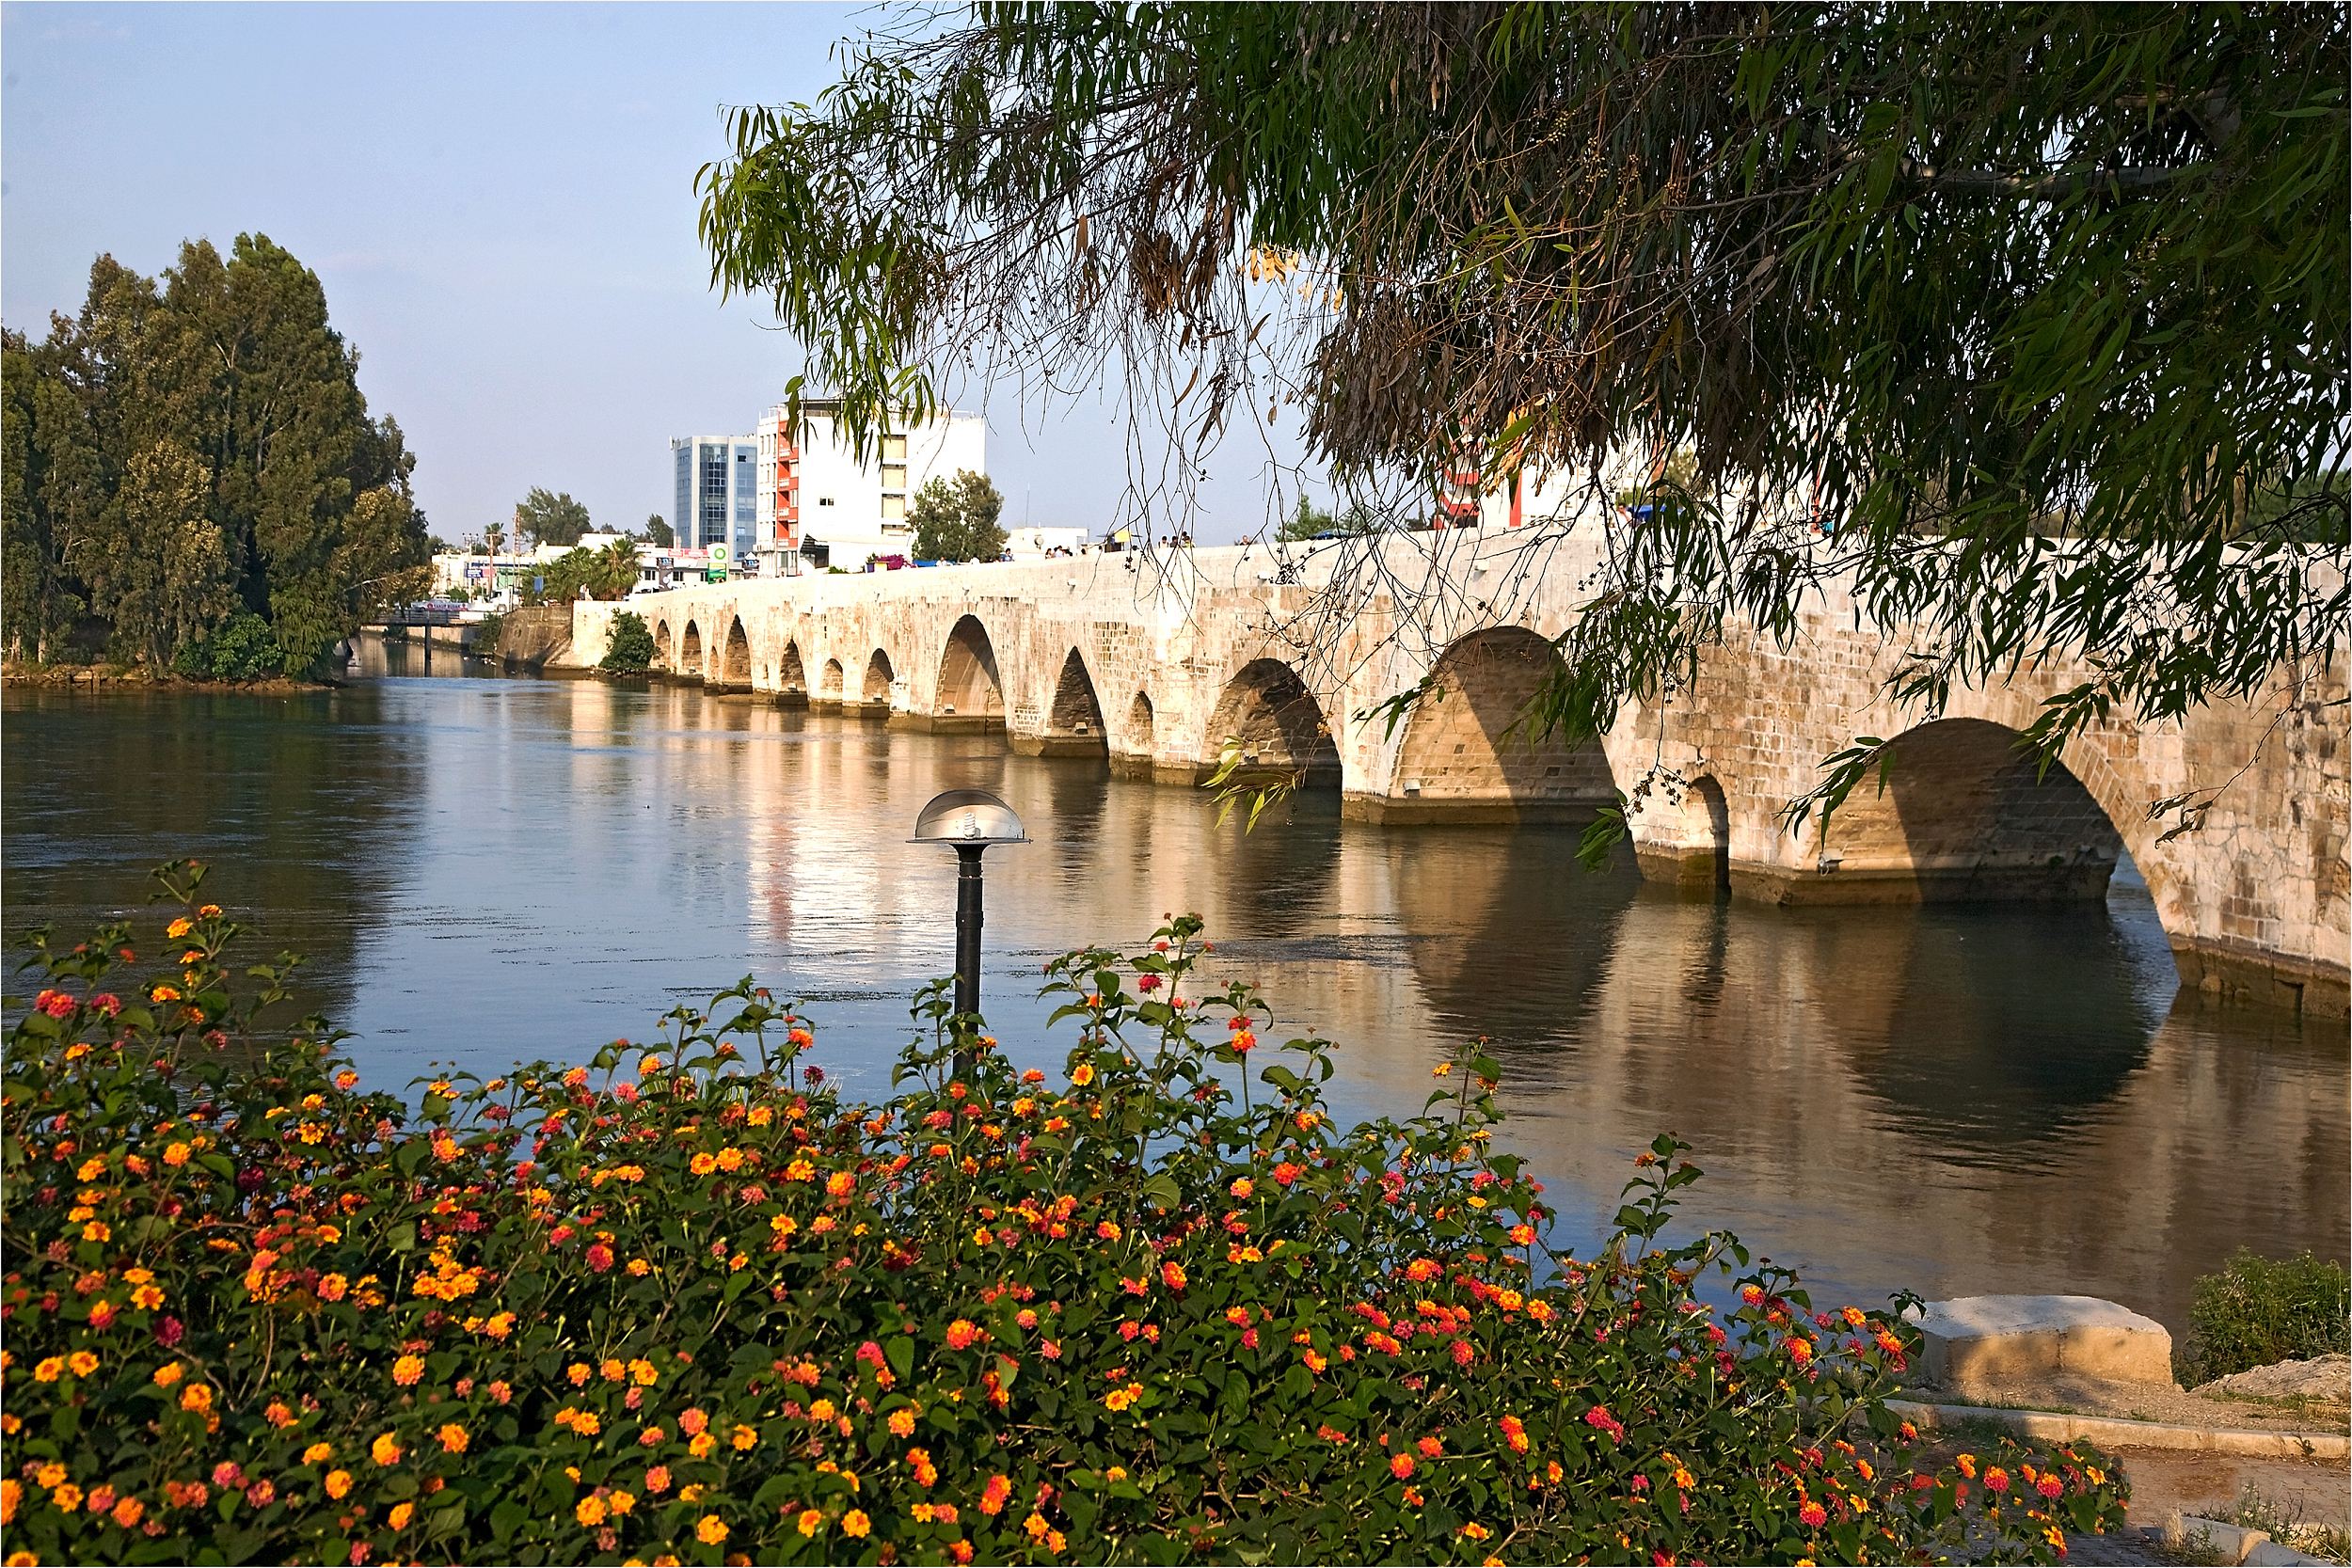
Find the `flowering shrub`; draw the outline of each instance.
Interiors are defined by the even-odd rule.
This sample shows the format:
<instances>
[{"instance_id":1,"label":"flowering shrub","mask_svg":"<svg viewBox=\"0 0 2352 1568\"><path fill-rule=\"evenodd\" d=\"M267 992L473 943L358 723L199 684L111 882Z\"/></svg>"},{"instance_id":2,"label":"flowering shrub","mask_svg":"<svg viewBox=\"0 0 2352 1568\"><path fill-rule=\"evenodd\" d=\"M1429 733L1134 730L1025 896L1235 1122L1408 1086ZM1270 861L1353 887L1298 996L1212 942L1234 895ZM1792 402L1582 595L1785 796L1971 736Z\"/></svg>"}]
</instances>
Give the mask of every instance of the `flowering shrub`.
<instances>
[{"instance_id":1,"label":"flowering shrub","mask_svg":"<svg viewBox=\"0 0 2352 1568\"><path fill-rule=\"evenodd\" d=\"M1322 1041L1260 1042L1255 991L1203 986L1196 920L1176 920L1137 958L1083 951L1048 967L1076 1040L1057 1079L1015 1069L930 988L886 1103L850 1104L823 1084L804 1021L746 982L707 1011L673 1010L656 1049L614 1043L587 1065L435 1080L412 1104L360 1086L323 1021L275 1028L288 964L247 969L259 990L240 1001L225 952L235 931L185 863L162 874L189 909L168 927L166 972L140 981L127 927L65 951L33 941L42 988L10 1032L5 1079L5 1381L0 1498L10 1560L586 1561L1757 1560L2059 1557L2062 1533L2120 1523L2122 1484L2090 1450L1984 1453L1921 1474L1885 1399L1915 1337L1899 1314L1814 1311L1794 1280L1716 1235L1672 1246L1661 1235L1692 1170L1669 1138L1640 1158L1613 1239L1590 1259L1549 1252L1541 1189L1492 1142L1494 1063L1467 1055L1413 1120L1336 1127L1317 1094L1333 1067ZM1701 1305L1693 1283L1732 1271L1730 1310Z\"/></svg>"}]
</instances>

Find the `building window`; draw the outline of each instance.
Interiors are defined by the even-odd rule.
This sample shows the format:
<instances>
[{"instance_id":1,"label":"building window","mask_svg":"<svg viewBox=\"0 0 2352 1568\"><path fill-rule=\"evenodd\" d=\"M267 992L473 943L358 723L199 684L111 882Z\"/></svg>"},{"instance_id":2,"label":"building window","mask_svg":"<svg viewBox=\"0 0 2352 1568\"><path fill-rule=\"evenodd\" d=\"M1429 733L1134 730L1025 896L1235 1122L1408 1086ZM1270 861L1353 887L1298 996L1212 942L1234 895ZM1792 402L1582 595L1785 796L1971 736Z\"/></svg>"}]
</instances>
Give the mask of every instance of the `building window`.
<instances>
[{"instance_id":1,"label":"building window","mask_svg":"<svg viewBox=\"0 0 2352 1568\"><path fill-rule=\"evenodd\" d=\"M906 497L902 494L885 495L882 497L882 516L885 519L903 519L906 515Z\"/></svg>"},{"instance_id":2,"label":"building window","mask_svg":"<svg viewBox=\"0 0 2352 1568\"><path fill-rule=\"evenodd\" d=\"M884 463L881 468L881 483L883 490L903 490L906 486L906 467L903 463L896 464Z\"/></svg>"},{"instance_id":3,"label":"building window","mask_svg":"<svg viewBox=\"0 0 2352 1568\"><path fill-rule=\"evenodd\" d=\"M903 435L884 435L882 443L882 461L886 464L895 463L903 465L907 458L907 437Z\"/></svg>"}]
</instances>

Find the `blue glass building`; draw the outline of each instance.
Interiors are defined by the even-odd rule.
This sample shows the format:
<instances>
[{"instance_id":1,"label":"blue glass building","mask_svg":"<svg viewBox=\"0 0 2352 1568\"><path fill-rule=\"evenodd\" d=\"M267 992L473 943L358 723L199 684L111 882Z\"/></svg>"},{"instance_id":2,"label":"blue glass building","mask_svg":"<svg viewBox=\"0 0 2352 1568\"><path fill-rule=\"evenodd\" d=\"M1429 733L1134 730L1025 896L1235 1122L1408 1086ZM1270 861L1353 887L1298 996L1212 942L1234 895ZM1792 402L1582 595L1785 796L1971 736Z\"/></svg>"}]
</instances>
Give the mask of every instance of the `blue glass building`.
<instances>
[{"instance_id":1,"label":"blue glass building","mask_svg":"<svg viewBox=\"0 0 2352 1568\"><path fill-rule=\"evenodd\" d=\"M680 547L707 549L716 545L725 545L732 561L748 563L754 552L757 504L757 444L750 436L721 437L685 437L673 439L675 532Z\"/></svg>"}]
</instances>

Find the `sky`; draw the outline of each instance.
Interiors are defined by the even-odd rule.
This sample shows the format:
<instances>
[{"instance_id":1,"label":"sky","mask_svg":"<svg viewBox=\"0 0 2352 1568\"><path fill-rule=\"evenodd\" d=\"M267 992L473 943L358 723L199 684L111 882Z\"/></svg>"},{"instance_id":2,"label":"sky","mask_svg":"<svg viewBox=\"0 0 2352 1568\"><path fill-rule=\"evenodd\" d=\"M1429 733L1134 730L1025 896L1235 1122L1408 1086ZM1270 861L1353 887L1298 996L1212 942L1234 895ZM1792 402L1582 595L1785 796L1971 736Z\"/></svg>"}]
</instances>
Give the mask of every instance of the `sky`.
<instances>
[{"instance_id":1,"label":"sky","mask_svg":"<svg viewBox=\"0 0 2352 1568\"><path fill-rule=\"evenodd\" d=\"M183 239L208 236L224 253L241 231L266 232L322 277L333 324L360 353L359 383L374 412L396 417L417 459L416 488L434 532L455 541L507 515L532 485L573 493L599 524L633 529L671 507L668 442L674 436L746 434L800 367L800 350L756 302L720 300L695 233L695 171L726 152L720 110L728 103L808 102L834 78L833 45L873 21L870 8L815 5L279 5L95 6L0 4L0 321L40 337L51 312L77 310L99 252L152 276L172 262ZM989 467L1007 499L1004 521L1104 528L1127 479L1113 408L1100 398L1041 415L1003 389L961 398L990 416ZM1238 537L1265 519L1265 449L1232 442L1216 458L1192 531L1203 543Z\"/></svg>"}]
</instances>

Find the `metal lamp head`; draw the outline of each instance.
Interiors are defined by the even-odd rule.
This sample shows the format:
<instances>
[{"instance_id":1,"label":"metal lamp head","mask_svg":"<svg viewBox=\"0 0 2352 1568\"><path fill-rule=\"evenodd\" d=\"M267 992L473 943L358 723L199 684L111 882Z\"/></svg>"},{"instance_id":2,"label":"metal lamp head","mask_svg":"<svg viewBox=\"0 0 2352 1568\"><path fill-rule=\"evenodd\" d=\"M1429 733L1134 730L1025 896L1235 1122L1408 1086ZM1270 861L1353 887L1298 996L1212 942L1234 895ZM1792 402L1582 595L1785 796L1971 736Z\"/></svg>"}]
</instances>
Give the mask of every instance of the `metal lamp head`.
<instances>
[{"instance_id":1,"label":"metal lamp head","mask_svg":"<svg viewBox=\"0 0 2352 1568\"><path fill-rule=\"evenodd\" d=\"M911 842L946 844L951 846L983 846L1028 842L1020 817L1000 799L986 791L967 788L946 791L932 799L919 813Z\"/></svg>"}]
</instances>

